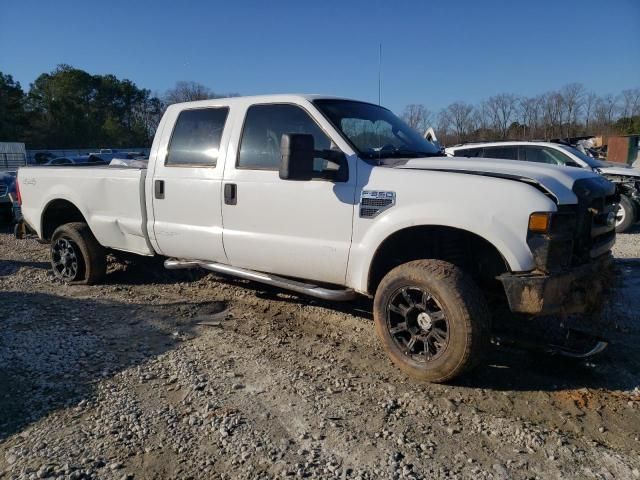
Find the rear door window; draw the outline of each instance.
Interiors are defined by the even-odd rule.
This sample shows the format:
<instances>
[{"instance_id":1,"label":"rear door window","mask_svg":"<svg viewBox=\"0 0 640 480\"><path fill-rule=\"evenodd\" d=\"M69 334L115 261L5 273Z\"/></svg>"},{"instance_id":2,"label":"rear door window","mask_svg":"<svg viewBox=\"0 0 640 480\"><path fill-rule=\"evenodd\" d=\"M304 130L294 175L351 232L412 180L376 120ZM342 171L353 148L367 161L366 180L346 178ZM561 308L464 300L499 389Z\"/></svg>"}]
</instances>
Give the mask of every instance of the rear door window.
<instances>
[{"instance_id":1,"label":"rear door window","mask_svg":"<svg viewBox=\"0 0 640 480\"><path fill-rule=\"evenodd\" d=\"M229 109L217 107L219 108L209 108L186 110L182 111L179 115L171 138L166 161L166 166L206 166L215 167L219 154L220 143Z\"/></svg>"},{"instance_id":2,"label":"rear door window","mask_svg":"<svg viewBox=\"0 0 640 480\"><path fill-rule=\"evenodd\" d=\"M500 146L498 147L484 147L484 157L488 158L518 160L518 146Z\"/></svg>"},{"instance_id":3,"label":"rear door window","mask_svg":"<svg viewBox=\"0 0 640 480\"><path fill-rule=\"evenodd\" d=\"M467 149L458 149L454 151L454 156L459 157L482 157L482 153L483 149L481 148L469 148Z\"/></svg>"}]
</instances>

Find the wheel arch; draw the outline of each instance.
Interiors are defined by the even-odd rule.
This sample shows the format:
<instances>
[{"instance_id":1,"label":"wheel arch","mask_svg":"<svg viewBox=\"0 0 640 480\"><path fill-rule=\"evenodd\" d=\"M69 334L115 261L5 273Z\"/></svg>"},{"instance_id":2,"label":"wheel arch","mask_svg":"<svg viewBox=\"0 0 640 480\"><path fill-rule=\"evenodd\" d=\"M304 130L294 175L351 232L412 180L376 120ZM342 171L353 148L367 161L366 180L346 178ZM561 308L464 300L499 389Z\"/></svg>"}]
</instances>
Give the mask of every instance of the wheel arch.
<instances>
[{"instance_id":1,"label":"wheel arch","mask_svg":"<svg viewBox=\"0 0 640 480\"><path fill-rule=\"evenodd\" d=\"M402 228L391 233L379 244L368 265L366 280L366 293L374 295L378 285L384 276L391 270L399 265L410 261L428 258L447 261L456 265L471 274L474 279L480 283L493 281L496 276L509 270L509 264L498 248L488 240L471 231L444 225L417 225Z\"/></svg>"},{"instance_id":2,"label":"wheel arch","mask_svg":"<svg viewBox=\"0 0 640 480\"><path fill-rule=\"evenodd\" d=\"M41 239L49 241L55 230L60 226L67 223L78 222L88 223L86 218L80 209L72 202L63 198L56 198L47 203L43 210L40 223L41 229Z\"/></svg>"}]
</instances>

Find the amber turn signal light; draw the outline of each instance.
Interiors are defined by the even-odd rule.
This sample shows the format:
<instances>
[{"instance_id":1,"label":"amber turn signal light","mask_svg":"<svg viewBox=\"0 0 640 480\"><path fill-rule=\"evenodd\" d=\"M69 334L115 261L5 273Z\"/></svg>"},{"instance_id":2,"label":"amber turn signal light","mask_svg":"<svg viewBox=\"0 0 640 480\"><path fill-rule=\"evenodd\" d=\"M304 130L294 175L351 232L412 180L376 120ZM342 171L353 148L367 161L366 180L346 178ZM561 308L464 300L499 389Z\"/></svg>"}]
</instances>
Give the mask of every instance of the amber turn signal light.
<instances>
[{"instance_id":1,"label":"amber turn signal light","mask_svg":"<svg viewBox=\"0 0 640 480\"><path fill-rule=\"evenodd\" d=\"M529 227L529 231L537 233L546 233L550 230L551 224L552 214L547 212L537 212L530 215L528 229Z\"/></svg>"}]
</instances>

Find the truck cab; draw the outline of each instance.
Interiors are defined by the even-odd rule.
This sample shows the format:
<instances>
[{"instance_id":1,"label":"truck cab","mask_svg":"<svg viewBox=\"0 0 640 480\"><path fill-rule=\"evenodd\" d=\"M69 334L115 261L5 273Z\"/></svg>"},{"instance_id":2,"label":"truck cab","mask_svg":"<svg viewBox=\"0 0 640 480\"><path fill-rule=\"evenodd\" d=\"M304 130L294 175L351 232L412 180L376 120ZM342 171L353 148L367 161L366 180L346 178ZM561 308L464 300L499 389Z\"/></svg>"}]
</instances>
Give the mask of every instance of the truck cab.
<instances>
[{"instance_id":1,"label":"truck cab","mask_svg":"<svg viewBox=\"0 0 640 480\"><path fill-rule=\"evenodd\" d=\"M152 145L147 168L101 166L28 167L18 172L24 220L42 240L50 242L52 267L57 279L72 283L100 283L106 272L105 254L111 250L166 257L166 268L202 268L266 283L330 301L348 300L359 294L372 297L376 331L391 360L413 378L439 382L451 380L477 364L491 336L490 304L497 300L513 312L530 317L566 312L580 313L594 310L601 302L602 283L598 274L608 267L615 234L615 186L587 170L494 160L451 160L391 112L378 105L353 100L309 95L277 95L209 100L171 105L163 116Z\"/></svg>"}]
</instances>

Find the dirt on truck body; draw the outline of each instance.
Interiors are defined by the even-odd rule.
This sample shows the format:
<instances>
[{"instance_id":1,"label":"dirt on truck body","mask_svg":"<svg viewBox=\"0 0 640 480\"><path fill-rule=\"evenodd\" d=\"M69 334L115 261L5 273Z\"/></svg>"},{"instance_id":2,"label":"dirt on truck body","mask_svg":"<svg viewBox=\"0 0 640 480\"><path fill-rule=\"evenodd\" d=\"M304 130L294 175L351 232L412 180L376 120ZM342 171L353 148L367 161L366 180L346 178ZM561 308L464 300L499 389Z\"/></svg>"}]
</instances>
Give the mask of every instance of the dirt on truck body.
<instances>
[{"instance_id":1,"label":"dirt on truck body","mask_svg":"<svg viewBox=\"0 0 640 480\"><path fill-rule=\"evenodd\" d=\"M556 478L631 479L640 477L640 355L639 351L640 273L638 234L620 235L614 252L621 279L605 316L611 320L612 347L599 357L575 362L494 345L484 366L450 385L421 384L409 380L389 362L374 337L370 301L363 299L347 304L312 300L241 280L231 280L196 271L167 271L155 262L110 263L105 286L71 286L52 280L47 247L32 240L17 242L9 233L0 236L0 478L7 478L273 478L283 476L310 478Z\"/></svg>"}]
</instances>

